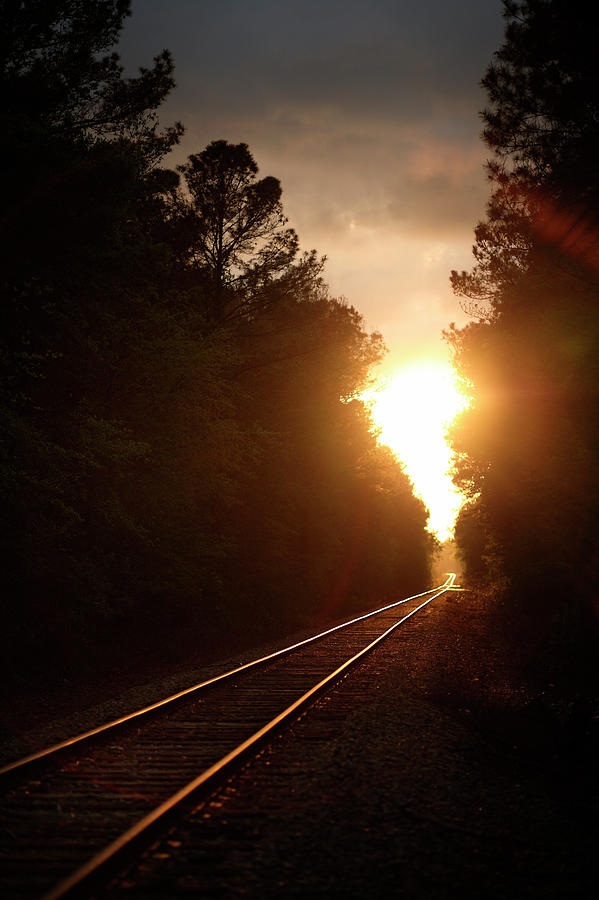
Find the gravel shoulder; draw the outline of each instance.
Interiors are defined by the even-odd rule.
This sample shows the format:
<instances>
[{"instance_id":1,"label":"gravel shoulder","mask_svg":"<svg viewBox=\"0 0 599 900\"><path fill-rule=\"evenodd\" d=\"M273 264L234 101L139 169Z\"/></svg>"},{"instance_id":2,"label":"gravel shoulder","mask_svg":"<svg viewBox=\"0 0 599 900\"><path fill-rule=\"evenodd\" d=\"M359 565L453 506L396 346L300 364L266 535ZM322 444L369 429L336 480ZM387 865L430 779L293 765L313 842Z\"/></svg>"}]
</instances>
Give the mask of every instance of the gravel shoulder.
<instances>
[{"instance_id":1,"label":"gravel shoulder","mask_svg":"<svg viewBox=\"0 0 599 900\"><path fill-rule=\"evenodd\" d=\"M452 898L586 898L596 893L595 860L598 837L599 781L596 769L598 742L588 714L576 717L577 701L558 684L528 675L517 657L504 652L489 601L469 592L442 596L403 626L227 784L197 808L148 851L139 865L111 885L105 895L138 898L237 897ZM143 669L119 672L100 686L105 699L96 703L97 685L80 685L70 694L42 696L42 705L27 696L20 706L4 704L2 754L9 759L122 714L278 646L270 643L222 661L189 660L183 665L165 665L149 679ZM308 635L307 631L293 635L289 643Z\"/></svg>"},{"instance_id":2,"label":"gravel shoulder","mask_svg":"<svg viewBox=\"0 0 599 900\"><path fill-rule=\"evenodd\" d=\"M151 897L307 897L506 898L586 898L595 892L594 864L597 844L597 776L582 747L559 750L559 742L546 747L546 732L523 714L536 702L532 687L484 650L489 626L471 594L438 600L407 623L228 783L149 850L140 864L110 886L106 896ZM500 731L487 725L492 692L502 725ZM507 696L516 715L501 715ZM482 654L465 654L474 643ZM463 633L465 620L470 622L470 634ZM532 733L540 744L535 751Z\"/></svg>"},{"instance_id":3,"label":"gravel shoulder","mask_svg":"<svg viewBox=\"0 0 599 900\"><path fill-rule=\"evenodd\" d=\"M157 659L151 655L125 658L107 675L95 678L91 676L65 679L60 684L55 681L10 685L0 699L0 765L29 754L120 717L223 672L312 636L316 630L324 630L347 620L346 616L319 625L299 629L278 639L264 641L233 653L221 650L215 642L210 648L203 647L180 658L171 650L167 659Z\"/></svg>"}]
</instances>

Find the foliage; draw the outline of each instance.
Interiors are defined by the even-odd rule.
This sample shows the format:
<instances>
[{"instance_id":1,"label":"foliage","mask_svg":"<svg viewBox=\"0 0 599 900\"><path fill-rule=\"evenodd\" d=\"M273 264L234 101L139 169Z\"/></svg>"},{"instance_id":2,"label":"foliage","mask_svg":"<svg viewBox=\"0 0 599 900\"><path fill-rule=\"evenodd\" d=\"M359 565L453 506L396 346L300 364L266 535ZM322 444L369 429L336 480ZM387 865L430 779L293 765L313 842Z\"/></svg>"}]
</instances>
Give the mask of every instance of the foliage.
<instances>
[{"instance_id":1,"label":"foliage","mask_svg":"<svg viewBox=\"0 0 599 900\"><path fill-rule=\"evenodd\" d=\"M597 168L599 97L598 90L599 82L595 62L595 32L598 21L597 13L579 0L526 0L519 2L508 0L505 4L506 30L504 43L497 53L482 82L491 104L483 113L485 142L496 155L495 167L508 162L511 170L529 185L542 187L544 193L562 197L566 194L579 201L588 198L593 204L597 203Z\"/></svg>"},{"instance_id":2,"label":"foliage","mask_svg":"<svg viewBox=\"0 0 599 900\"><path fill-rule=\"evenodd\" d=\"M280 182L271 176L256 180L258 168L246 144L233 145L221 140L212 142L202 153L191 155L186 163L178 168L184 177L190 198L187 203L183 199L183 225L188 235L187 264L207 280L211 317L218 322L253 314L269 300L268 284L287 271L298 251L298 241L294 230L285 227L287 220L282 211Z\"/></svg>"},{"instance_id":3,"label":"foliage","mask_svg":"<svg viewBox=\"0 0 599 900\"><path fill-rule=\"evenodd\" d=\"M217 141L189 159L178 174L158 165L181 131L178 125L160 132L154 110L172 87L172 63L166 51L135 79L125 79L118 58L110 50L130 5L120 0L5 3L1 7L4 28L0 88L5 102L0 146L3 213L0 234L5 254L0 291L2 299L0 489L8 516L1 556L12 608L5 622L5 660L14 667L64 665L80 647L79 665L93 666L108 646L126 653L188 636L206 643L230 621L247 640L394 596L427 580L431 541L425 530L426 512L396 461L376 445L367 413L354 397L385 350L380 334L367 335L358 311L329 295L316 252L299 254L297 238L284 219L279 181L262 177L246 145Z\"/></svg>"},{"instance_id":4,"label":"foliage","mask_svg":"<svg viewBox=\"0 0 599 900\"><path fill-rule=\"evenodd\" d=\"M489 169L494 188L486 221L476 228L475 267L471 273L451 273L455 290L470 298L479 320L449 334L460 370L474 392L475 403L459 420L452 437L458 454L456 479L471 498L458 523L457 536L471 571L508 575L515 589L529 588L530 601L547 610L596 583L596 521L599 510L598 470L599 434L594 411L599 393L598 351L599 347L597 225L599 209L596 172L599 125L592 33L597 14L562 0L530 0L520 3L505 2L506 27L505 42L483 80L491 106L483 113L485 141L495 154Z\"/></svg>"},{"instance_id":5,"label":"foliage","mask_svg":"<svg viewBox=\"0 0 599 900\"><path fill-rule=\"evenodd\" d=\"M117 53L106 53L115 44L125 18L130 12L130 0L28 0L24 3L13 0L1 0L0 13L3 28L0 61L0 92L3 114L10 119L28 120L71 137L85 136L94 140L119 138L134 141L137 149L151 159L160 158L178 138L182 130L179 124L160 133L155 110L174 85L172 59L167 50L156 57L152 69L142 68L138 77L125 79Z\"/></svg>"}]
</instances>

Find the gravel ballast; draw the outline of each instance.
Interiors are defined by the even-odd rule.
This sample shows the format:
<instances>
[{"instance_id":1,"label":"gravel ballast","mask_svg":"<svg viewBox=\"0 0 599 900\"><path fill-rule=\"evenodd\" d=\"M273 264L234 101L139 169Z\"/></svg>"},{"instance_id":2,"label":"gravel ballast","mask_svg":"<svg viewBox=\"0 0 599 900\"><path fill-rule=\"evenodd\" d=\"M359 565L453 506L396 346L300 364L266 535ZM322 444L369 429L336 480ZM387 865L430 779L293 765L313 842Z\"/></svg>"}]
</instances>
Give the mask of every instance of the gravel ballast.
<instances>
[{"instance_id":1,"label":"gravel ballast","mask_svg":"<svg viewBox=\"0 0 599 900\"><path fill-rule=\"evenodd\" d=\"M596 819L597 778L594 769L584 769L584 755L556 754L553 747L535 753L534 740L521 748L522 728L487 729L475 703L463 705L480 694L480 680L495 678L494 691L510 677L464 655L468 651L452 623L470 621L469 644L485 639L485 624L471 595L453 595L437 600L399 630L227 784L197 808L146 853L141 862L109 887L106 896L157 897L385 897L585 898L595 894L594 860L598 834ZM522 685L512 683L510 689L525 707L531 699Z\"/></svg>"}]
</instances>

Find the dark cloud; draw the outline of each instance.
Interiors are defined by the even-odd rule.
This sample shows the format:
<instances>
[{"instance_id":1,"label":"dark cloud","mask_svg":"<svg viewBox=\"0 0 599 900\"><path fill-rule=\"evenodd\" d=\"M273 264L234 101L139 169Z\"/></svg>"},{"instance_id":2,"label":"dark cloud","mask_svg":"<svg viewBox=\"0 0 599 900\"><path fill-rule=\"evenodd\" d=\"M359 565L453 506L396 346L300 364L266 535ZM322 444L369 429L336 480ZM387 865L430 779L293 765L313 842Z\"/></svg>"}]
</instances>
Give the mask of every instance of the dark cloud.
<instances>
[{"instance_id":1,"label":"dark cloud","mask_svg":"<svg viewBox=\"0 0 599 900\"><path fill-rule=\"evenodd\" d=\"M196 104L197 113L207 115L220 110L224 101L232 115L251 108L255 113L265 114L282 100L292 107L326 106L367 117L375 115L427 117L435 100L443 97L449 105L479 103L477 84L497 43L500 0L426 0L418 4L401 0L309 0L300 4L281 0L222 0L216 3L203 0L136 0L121 46L124 57L133 64L143 64L152 53L167 45L174 53L179 75L178 101L187 107Z\"/></svg>"}]
</instances>

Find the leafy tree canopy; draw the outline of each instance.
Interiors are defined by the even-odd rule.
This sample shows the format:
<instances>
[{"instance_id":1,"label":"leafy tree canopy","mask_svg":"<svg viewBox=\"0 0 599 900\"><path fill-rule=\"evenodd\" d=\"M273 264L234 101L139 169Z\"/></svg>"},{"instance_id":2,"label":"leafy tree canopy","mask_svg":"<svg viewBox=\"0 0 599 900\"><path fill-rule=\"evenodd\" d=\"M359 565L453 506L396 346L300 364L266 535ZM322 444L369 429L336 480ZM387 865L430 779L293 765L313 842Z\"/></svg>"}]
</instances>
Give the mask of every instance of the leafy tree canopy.
<instances>
[{"instance_id":1,"label":"leafy tree canopy","mask_svg":"<svg viewBox=\"0 0 599 900\"><path fill-rule=\"evenodd\" d=\"M95 139L120 137L133 140L151 161L156 162L179 138L183 128L177 125L160 132L155 111L174 85L172 56L165 49L156 57L152 68L142 68L138 77L125 79L118 55L111 50L118 38L124 19L130 12L130 0L0 0L2 35L0 39L0 93L3 116L25 118L61 133Z\"/></svg>"},{"instance_id":2,"label":"leafy tree canopy","mask_svg":"<svg viewBox=\"0 0 599 900\"><path fill-rule=\"evenodd\" d=\"M188 264L199 271L207 280L213 303L212 315L218 322L256 310L259 292L264 292L270 282L287 272L298 251L298 239L293 229L287 228L287 220L283 213L280 181L270 176L257 180L258 168L246 144L234 145L221 140L212 142L201 154L192 155L178 170L183 174L190 198L185 217L189 239Z\"/></svg>"},{"instance_id":3,"label":"leafy tree canopy","mask_svg":"<svg viewBox=\"0 0 599 900\"><path fill-rule=\"evenodd\" d=\"M481 559L522 586L541 579L547 584L546 601L580 576L595 580L597 554L594 538L599 507L598 463L599 435L594 412L599 396L599 306L599 202L598 183L599 113L594 43L599 14L586 5L555 0L505 1L506 37L483 81L490 102L483 114L485 141L495 155L488 166L493 189L486 220L476 227L475 266L472 272L451 273L455 290L468 298L469 308L479 320L449 334L460 370L474 392L474 405L460 417L452 436L458 455L456 478L472 498L459 523L457 537L471 552L471 568L481 571Z\"/></svg>"},{"instance_id":4,"label":"leafy tree canopy","mask_svg":"<svg viewBox=\"0 0 599 900\"><path fill-rule=\"evenodd\" d=\"M2 537L3 571L13 605L5 623L5 657L15 668L49 664L57 671L80 650L79 665L94 669L107 654L131 653L130 636L160 652L187 641L208 646L230 620L240 643L323 618L422 587L428 576L431 539L425 530L426 512L397 461L377 446L364 405L354 398L385 349L380 335L367 333L359 313L346 302L331 297L322 276L323 260L313 251L303 254L283 212L279 180L261 177L247 145L215 141L174 172L159 166L181 128L159 130L156 109L173 84L171 56L165 51L136 78L127 79L112 48L130 5L122 0L1 0L0 89L4 101L0 147L0 239L5 253L1 297L0 494L10 522Z\"/></svg>"}]
</instances>

